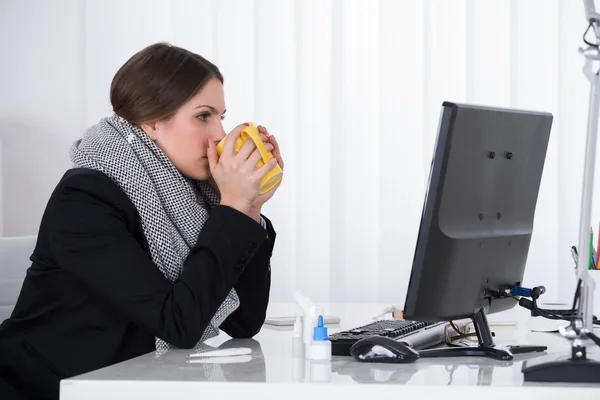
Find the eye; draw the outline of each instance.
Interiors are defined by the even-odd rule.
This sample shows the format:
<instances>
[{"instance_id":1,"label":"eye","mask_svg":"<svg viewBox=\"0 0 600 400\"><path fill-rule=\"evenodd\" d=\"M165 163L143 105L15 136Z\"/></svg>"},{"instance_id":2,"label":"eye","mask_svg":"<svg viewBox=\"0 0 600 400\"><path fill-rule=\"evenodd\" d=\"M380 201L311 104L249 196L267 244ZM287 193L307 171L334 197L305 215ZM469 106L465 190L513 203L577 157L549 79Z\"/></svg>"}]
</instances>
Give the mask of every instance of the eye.
<instances>
[{"instance_id":1,"label":"eye","mask_svg":"<svg viewBox=\"0 0 600 400\"><path fill-rule=\"evenodd\" d=\"M197 116L198 119L204 122L207 121L208 118L211 114L207 112L208 113L203 113Z\"/></svg>"}]
</instances>

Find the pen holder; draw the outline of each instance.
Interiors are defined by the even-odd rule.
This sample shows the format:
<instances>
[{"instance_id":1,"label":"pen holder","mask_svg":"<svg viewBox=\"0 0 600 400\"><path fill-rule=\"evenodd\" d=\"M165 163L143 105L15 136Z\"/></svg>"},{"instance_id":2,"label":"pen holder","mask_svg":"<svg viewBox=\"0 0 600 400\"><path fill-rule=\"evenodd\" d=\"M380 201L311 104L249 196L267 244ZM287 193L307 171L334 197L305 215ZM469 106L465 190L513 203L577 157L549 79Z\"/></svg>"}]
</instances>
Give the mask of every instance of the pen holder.
<instances>
[{"instance_id":1,"label":"pen holder","mask_svg":"<svg viewBox=\"0 0 600 400\"><path fill-rule=\"evenodd\" d=\"M595 283L595 289L593 292L593 314L600 319L600 290L599 292L600 284L600 270L596 269L597 270L588 270L588 273Z\"/></svg>"}]
</instances>

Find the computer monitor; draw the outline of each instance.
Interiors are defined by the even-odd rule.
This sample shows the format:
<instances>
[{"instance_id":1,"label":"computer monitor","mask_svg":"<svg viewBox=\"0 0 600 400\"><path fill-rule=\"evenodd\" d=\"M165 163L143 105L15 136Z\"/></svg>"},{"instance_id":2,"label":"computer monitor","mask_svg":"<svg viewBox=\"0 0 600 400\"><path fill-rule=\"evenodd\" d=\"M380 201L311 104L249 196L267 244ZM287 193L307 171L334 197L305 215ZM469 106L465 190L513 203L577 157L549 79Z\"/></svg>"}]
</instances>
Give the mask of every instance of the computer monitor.
<instances>
[{"instance_id":1,"label":"computer monitor","mask_svg":"<svg viewBox=\"0 0 600 400\"><path fill-rule=\"evenodd\" d=\"M536 206L553 118L550 113L460 104L444 102L442 106L434 152L403 314L405 319L419 321L449 321L471 317L480 345L473 348L453 347L420 351L421 357L434 356L483 355L501 359L513 359L510 352L496 347L485 315L510 309L519 302L510 295L510 289L522 283L531 240Z\"/></svg>"}]
</instances>

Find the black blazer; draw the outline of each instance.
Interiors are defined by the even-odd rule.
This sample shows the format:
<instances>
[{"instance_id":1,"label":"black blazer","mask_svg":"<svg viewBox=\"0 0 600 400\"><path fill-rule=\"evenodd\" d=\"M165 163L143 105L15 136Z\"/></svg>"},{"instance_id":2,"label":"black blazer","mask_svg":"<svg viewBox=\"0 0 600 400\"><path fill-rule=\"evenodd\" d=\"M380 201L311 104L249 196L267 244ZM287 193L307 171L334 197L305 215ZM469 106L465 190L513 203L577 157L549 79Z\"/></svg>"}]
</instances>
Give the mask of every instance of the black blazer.
<instances>
[{"instance_id":1,"label":"black blazer","mask_svg":"<svg viewBox=\"0 0 600 400\"><path fill-rule=\"evenodd\" d=\"M52 194L42 219L37 241L20 295L12 315L0 325L0 399L19 393L24 397L56 399L59 394L59 380L107 366L153 351L156 335L179 348L191 348L198 342L212 317L231 289L235 287L240 299L240 307L227 318L220 328L234 338L249 338L258 333L264 322L270 287L270 263L275 237L272 225L266 217L267 229L246 215L226 206L217 206L212 211L185 263L184 270L175 284L163 276L152 260L137 211L126 195L103 173L86 169L74 169L67 172Z\"/></svg>"}]
</instances>

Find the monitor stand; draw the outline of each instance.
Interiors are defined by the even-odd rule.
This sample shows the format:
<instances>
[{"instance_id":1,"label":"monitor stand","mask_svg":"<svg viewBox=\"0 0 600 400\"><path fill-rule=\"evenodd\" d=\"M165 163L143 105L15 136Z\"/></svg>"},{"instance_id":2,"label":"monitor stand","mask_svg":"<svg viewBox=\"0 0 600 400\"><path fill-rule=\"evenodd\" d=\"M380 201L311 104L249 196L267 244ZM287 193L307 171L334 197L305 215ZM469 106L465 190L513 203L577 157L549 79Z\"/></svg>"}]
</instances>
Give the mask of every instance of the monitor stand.
<instances>
[{"instance_id":1,"label":"monitor stand","mask_svg":"<svg viewBox=\"0 0 600 400\"><path fill-rule=\"evenodd\" d=\"M600 383L600 362L587 357L585 347L573 346L571 357L567 358L563 355L557 355L553 354L535 359L525 361L522 366L525 381L536 382L557 382L580 383Z\"/></svg>"},{"instance_id":2,"label":"monitor stand","mask_svg":"<svg viewBox=\"0 0 600 400\"><path fill-rule=\"evenodd\" d=\"M539 352L547 350L547 346L525 345L512 345L505 348L496 347L484 310L482 308L471 317L474 324L475 331L478 339L478 345L474 346L464 346L437 348L422 350L418 351L420 358L445 357L463 357L468 356L493 358L499 360L512 360L514 354L520 354L534 352Z\"/></svg>"}]
</instances>

